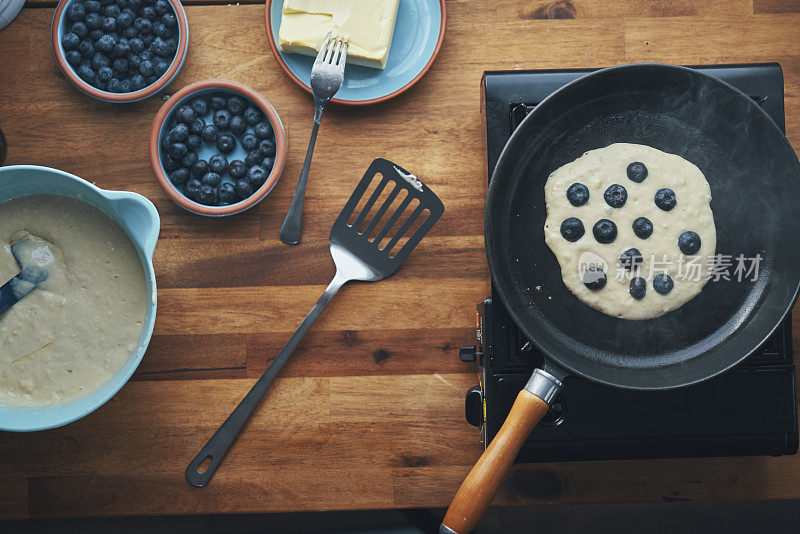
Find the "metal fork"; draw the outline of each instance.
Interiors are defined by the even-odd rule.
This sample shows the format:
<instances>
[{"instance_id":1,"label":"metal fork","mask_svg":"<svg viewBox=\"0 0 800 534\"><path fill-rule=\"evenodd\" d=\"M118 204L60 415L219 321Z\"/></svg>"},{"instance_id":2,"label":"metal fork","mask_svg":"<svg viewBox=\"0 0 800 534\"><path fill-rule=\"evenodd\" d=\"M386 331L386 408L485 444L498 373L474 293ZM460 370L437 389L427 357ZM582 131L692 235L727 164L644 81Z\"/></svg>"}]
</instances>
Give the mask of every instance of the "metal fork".
<instances>
[{"instance_id":1,"label":"metal fork","mask_svg":"<svg viewBox=\"0 0 800 534\"><path fill-rule=\"evenodd\" d=\"M332 33L328 33L321 47L311 70L310 80L315 106L314 122L307 151L296 190L280 232L280 237L283 242L294 245L300 242L302 213L307 180L317 135L323 111L326 105L339 89L343 81L347 55L348 43L339 37L333 38Z\"/></svg>"},{"instance_id":2,"label":"metal fork","mask_svg":"<svg viewBox=\"0 0 800 534\"><path fill-rule=\"evenodd\" d=\"M441 216L445 208L439 198L414 176L388 160L377 158L372 163L333 225L330 234L330 251L336 266L335 276L321 297L274 360L241 402L187 467L186 478L193 486L206 486L253 411L293 352L335 294L348 281L378 281L391 276ZM361 208L352 224L348 222L372 181L379 178L380 182ZM388 194L378 207L376 202L385 189ZM401 194L399 205L389 215L389 210ZM199 466L207 461L207 469L201 471ZM420 224L415 230L410 231L415 224Z\"/></svg>"}]
</instances>

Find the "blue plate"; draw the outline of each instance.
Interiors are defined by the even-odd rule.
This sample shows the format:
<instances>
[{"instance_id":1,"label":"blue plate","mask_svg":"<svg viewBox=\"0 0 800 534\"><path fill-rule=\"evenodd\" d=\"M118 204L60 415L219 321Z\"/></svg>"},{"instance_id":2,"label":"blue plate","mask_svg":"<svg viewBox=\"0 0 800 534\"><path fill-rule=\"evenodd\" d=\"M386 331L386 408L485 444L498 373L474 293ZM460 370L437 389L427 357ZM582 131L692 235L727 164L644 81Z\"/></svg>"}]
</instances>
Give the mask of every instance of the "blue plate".
<instances>
[{"instance_id":1,"label":"blue plate","mask_svg":"<svg viewBox=\"0 0 800 534\"><path fill-rule=\"evenodd\" d=\"M387 100L407 90L427 72L438 54L445 33L446 11L444 0L400 0L394 35L386 67L384 70L347 64L344 83L332 102L353 105L365 105ZM278 33L280 25L283 0L273 0L267 3L266 18L269 44L280 65L295 82L310 92L310 72L315 58L298 54L286 54L278 47Z\"/></svg>"}]
</instances>

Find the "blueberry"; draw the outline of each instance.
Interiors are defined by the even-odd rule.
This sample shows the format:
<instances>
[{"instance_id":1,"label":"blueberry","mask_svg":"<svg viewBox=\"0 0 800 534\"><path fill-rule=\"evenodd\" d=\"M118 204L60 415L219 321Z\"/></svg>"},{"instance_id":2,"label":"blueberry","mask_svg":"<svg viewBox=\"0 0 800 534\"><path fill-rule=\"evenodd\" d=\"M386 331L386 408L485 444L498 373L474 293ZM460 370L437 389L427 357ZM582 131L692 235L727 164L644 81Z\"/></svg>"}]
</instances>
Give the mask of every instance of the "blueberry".
<instances>
[{"instance_id":1,"label":"blueberry","mask_svg":"<svg viewBox=\"0 0 800 534\"><path fill-rule=\"evenodd\" d=\"M83 60L83 56L76 50L72 50L67 52L65 56L68 63L74 67L77 67Z\"/></svg>"},{"instance_id":2,"label":"blueberry","mask_svg":"<svg viewBox=\"0 0 800 534\"><path fill-rule=\"evenodd\" d=\"M263 159L263 156L259 150L255 149L248 152L245 157L244 163L249 167L260 164Z\"/></svg>"},{"instance_id":3,"label":"blueberry","mask_svg":"<svg viewBox=\"0 0 800 534\"><path fill-rule=\"evenodd\" d=\"M226 109L214 111L212 118L214 125L221 130L227 129L230 124L231 117L230 113Z\"/></svg>"},{"instance_id":4,"label":"blueberry","mask_svg":"<svg viewBox=\"0 0 800 534\"><path fill-rule=\"evenodd\" d=\"M613 242L616 238L617 234L617 227L611 220L605 219L601 219L593 226L593 235L598 242L605 244Z\"/></svg>"},{"instance_id":5,"label":"blueberry","mask_svg":"<svg viewBox=\"0 0 800 534\"><path fill-rule=\"evenodd\" d=\"M208 102L205 98L199 97L191 101L191 106L198 116L205 116L208 112Z\"/></svg>"},{"instance_id":6,"label":"blueberry","mask_svg":"<svg viewBox=\"0 0 800 534\"><path fill-rule=\"evenodd\" d=\"M224 109L226 104L225 98L220 95L213 95L210 100L210 106L211 110L215 111Z\"/></svg>"},{"instance_id":7,"label":"blueberry","mask_svg":"<svg viewBox=\"0 0 800 534\"><path fill-rule=\"evenodd\" d=\"M250 133L246 133L241 137L240 141L241 147L248 151L255 149L258 146L259 142L258 138L254 134Z\"/></svg>"},{"instance_id":8,"label":"blueberry","mask_svg":"<svg viewBox=\"0 0 800 534\"><path fill-rule=\"evenodd\" d=\"M95 51L94 47L90 41L85 40L80 43L77 49L82 55L82 56L86 58L90 58L94 55Z\"/></svg>"},{"instance_id":9,"label":"blueberry","mask_svg":"<svg viewBox=\"0 0 800 534\"><path fill-rule=\"evenodd\" d=\"M190 134L186 141L187 148L191 151L196 151L202 146L202 141L199 135L195 134Z\"/></svg>"},{"instance_id":10,"label":"blueberry","mask_svg":"<svg viewBox=\"0 0 800 534\"><path fill-rule=\"evenodd\" d=\"M672 279L668 274L663 273L656 275L653 279L653 287L655 291L662 295L668 294L674 287L674 283Z\"/></svg>"},{"instance_id":11,"label":"blueberry","mask_svg":"<svg viewBox=\"0 0 800 534\"><path fill-rule=\"evenodd\" d=\"M254 131L255 135L261 139L267 139L272 136L272 129L269 123L265 122L258 122L254 127Z\"/></svg>"},{"instance_id":12,"label":"blueberry","mask_svg":"<svg viewBox=\"0 0 800 534\"><path fill-rule=\"evenodd\" d=\"M235 180L243 179L247 174L248 170L246 164L240 160L234 160L229 163L228 172L231 177Z\"/></svg>"},{"instance_id":13,"label":"blueberry","mask_svg":"<svg viewBox=\"0 0 800 534\"><path fill-rule=\"evenodd\" d=\"M181 159L181 165L187 168L187 170L200 160L197 154L198 153L190 151L188 154Z\"/></svg>"},{"instance_id":14,"label":"blueberry","mask_svg":"<svg viewBox=\"0 0 800 534\"><path fill-rule=\"evenodd\" d=\"M77 48L80 42L80 38L76 34L72 33L66 33L62 38L62 45L65 50L73 50Z\"/></svg>"},{"instance_id":15,"label":"blueberry","mask_svg":"<svg viewBox=\"0 0 800 534\"><path fill-rule=\"evenodd\" d=\"M258 188L265 183L270 173L263 167L259 165L256 165L251 167L248 171L247 176L247 181L250 183L254 190Z\"/></svg>"},{"instance_id":16,"label":"blueberry","mask_svg":"<svg viewBox=\"0 0 800 534\"><path fill-rule=\"evenodd\" d=\"M567 190L567 198L572 205L577 207L586 204L589 199L589 190L584 184L578 183L573 183Z\"/></svg>"},{"instance_id":17,"label":"blueberry","mask_svg":"<svg viewBox=\"0 0 800 534\"><path fill-rule=\"evenodd\" d=\"M170 179L174 185L181 185L187 182L189 178L189 170L185 167L181 167L173 171L170 175Z\"/></svg>"},{"instance_id":18,"label":"blueberry","mask_svg":"<svg viewBox=\"0 0 800 534\"><path fill-rule=\"evenodd\" d=\"M101 3L97 0L87 0L84 4L85 9L89 13L94 13L99 12L101 8Z\"/></svg>"},{"instance_id":19,"label":"blueberry","mask_svg":"<svg viewBox=\"0 0 800 534\"><path fill-rule=\"evenodd\" d=\"M134 91L142 89L146 86L146 82L142 74L138 73L131 77L131 84Z\"/></svg>"},{"instance_id":20,"label":"blueberry","mask_svg":"<svg viewBox=\"0 0 800 534\"><path fill-rule=\"evenodd\" d=\"M160 21L155 22L153 26L155 35L159 38L164 40L169 38L172 34L172 30L169 29L164 23Z\"/></svg>"},{"instance_id":21,"label":"blueberry","mask_svg":"<svg viewBox=\"0 0 800 534\"><path fill-rule=\"evenodd\" d=\"M148 47L150 43L146 42L146 39L142 39L143 45L144 43L145 49L139 55L142 61L152 61L153 59L153 53L148 50L147 49L147 45Z\"/></svg>"},{"instance_id":22,"label":"blueberry","mask_svg":"<svg viewBox=\"0 0 800 534\"><path fill-rule=\"evenodd\" d=\"M166 26L171 28L177 26L177 20L176 16L172 13L166 13L162 16L161 20Z\"/></svg>"},{"instance_id":23,"label":"blueberry","mask_svg":"<svg viewBox=\"0 0 800 534\"><path fill-rule=\"evenodd\" d=\"M644 278L640 277L634 277L631 281L629 287L629 292L632 297L637 300L640 300L644 298L646 293L646 282Z\"/></svg>"},{"instance_id":24,"label":"blueberry","mask_svg":"<svg viewBox=\"0 0 800 534\"><path fill-rule=\"evenodd\" d=\"M143 43L145 46L145 52L147 52L147 56L146 59L153 59L154 54L148 49L153 42L155 38L149 31L143 34L141 32L139 36L141 38Z\"/></svg>"},{"instance_id":25,"label":"blueberry","mask_svg":"<svg viewBox=\"0 0 800 534\"><path fill-rule=\"evenodd\" d=\"M685 231L678 237L678 246L682 253L688 255L692 255L697 253L701 247L701 240L699 235L692 231Z\"/></svg>"},{"instance_id":26,"label":"blueberry","mask_svg":"<svg viewBox=\"0 0 800 534\"><path fill-rule=\"evenodd\" d=\"M107 89L110 92L118 93L125 92L130 92L130 87L127 91L123 84L118 78L113 78L108 82ZM129 80L124 80L127 81Z\"/></svg>"},{"instance_id":27,"label":"blueberry","mask_svg":"<svg viewBox=\"0 0 800 534\"><path fill-rule=\"evenodd\" d=\"M653 232L653 225L651 221L645 217L638 217L632 224L632 228L636 236L642 239L648 239Z\"/></svg>"},{"instance_id":28,"label":"blueberry","mask_svg":"<svg viewBox=\"0 0 800 534\"><path fill-rule=\"evenodd\" d=\"M98 89L102 91L106 91L107 89L107 82L100 80L96 77L94 83L93 81L93 86Z\"/></svg>"},{"instance_id":29,"label":"blueberry","mask_svg":"<svg viewBox=\"0 0 800 534\"><path fill-rule=\"evenodd\" d=\"M193 178L188 180L185 186L184 193L189 199L194 200L198 198L199 193L202 183L197 179Z\"/></svg>"},{"instance_id":30,"label":"blueberry","mask_svg":"<svg viewBox=\"0 0 800 534\"><path fill-rule=\"evenodd\" d=\"M212 144L216 143L218 136L218 130L216 126L211 124L206 126L205 126L202 132L201 136L203 140L207 143Z\"/></svg>"},{"instance_id":31,"label":"blueberry","mask_svg":"<svg viewBox=\"0 0 800 534\"><path fill-rule=\"evenodd\" d=\"M105 7L103 12L106 17L114 17L118 16L121 12L119 6L115 5L112 4Z\"/></svg>"},{"instance_id":32,"label":"blueberry","mask_svg":"<svg viewBox=\"0 0 800 534\"><path fill-rule=\"evenodd\" d=\"M104 18L98 13L88 13L84 21L87 27L91 31L96 30L101 28Z\"/></svg>"},{"instance_id":33,"label":"blueberry","mask_svg":"<svg viewBox=\"0 0 800 534\"><path fill-rule=\"evenodd\" d=\"M71 28L71 32L78 36L79 38L83 38L87 36L89 31L88 28L84 22L75 22Z\"/></svg>"},{"instance_id":34,"label":"blueberry","mask_svg":"<svg viewBox=\"0 0 800 534\"><path fill-rule=\"evenodd\" d=\"M182 105L176 112L175 117L175 121L183 123L187 125L191 125L196 119L197 115L193 109L188 105Z\"/></svg>"},{"instance_id":35,"label":"blueberry","mask_svg":"<svg viewBox=\"0 0 800 534\"><path fill-rule=\"evenodd\" d=\"M247 129L247 124L242 116L237 115L232 118L230 122L230 129L233 134L239 136L245 133Z\"/></svg>"},{"instance_id":36,"label":"blueberry","mask_svg":"<svg viewBox=\"0 0 800 534\"><path fill-rule=\"evenodd\" d=\"M208 161L210 170L215 173L222 174L227 170L228 164L228 160L224 155L220 154L215 154L210 157Z\"/></svg>"},{"instance_id":37,"label":"blueberry","mask_svg":"<svg viewBox=\"0 0 800 534\"><path fill-rule=\"evenodd\" d=\"M132 82L131 79L126 79L120 81L120 91L118 92L129 93L127 92L132 92L133 88Z\"/></svg>"},{"instance_id":38,"label":"blueberry","mask_svg":"<svg viewBox=\"0 0 800 534\"><path fill-rule=\"evenodd\" d=\"M219 134L216 144L217 147L221 152L226 154L231 152L235 149L236 145L236 140L234 136L230 134Z\"/></svg>"},{"instance_id":39,"label":"blueberry","mask_svg":"<svg viewBox=\"0 0 800 534\"><path fill-rule=\"evenodd\" d=\"M130 52L130 46L128 42L123 42L119 41L114 47L113 51L113 55L118 58L126 58Z\"/></svg>"},{"instance_id":40,"label":"blueberry","mask_svg":"<svg viewBox=\"0 0 800 534\"><path fill-rule=\"evenodd\" d=\"M249 125L254 126L263 120L264 117L262 111L256 107L251 105L246 108L243 113L243 118Z\"/></svg>"},{"instance_id":41,"label":"blueberry","mask_svg":"<svg viewBox=\"0 0 800 534\"><path fill-rule=\"evenodd\" d=\"M93 69L92 69L90 65L81 65L78 69L77 74L81 79L90 84L94 82L95 77L95 73Z\"/></svg>"},{"instance_id":42,"label":"blueberry","mask_svg":"<svg viewBox=\"0 0 800 534\"><path fill-rule=\"evenodd\" d=\"M141 33L145 33L145 34L149 33L152 29L152 25L151 21L143 17L139 17L134 20L134 25L133 27Z\"/></svg>"},{"instance_id":43,"label":"blueberry","mask_svg":"<svg viewBox=\"0 0 800 534\"><path fill-rule=\"evenodd\" d=\"M190 168L190 173L193 178L200 178L209 171L209 166L207 161L200 159Z\"/></svg>"},{"instance_id":44,"label":"blueberry","mask_svg":"<svg viewBox=\"0 0 800 534\"><path fill-rule=\"evenodd\" d=\"M269 156L265 156L261 163L261 165L266 169L271 171L273 167L274 163L274 158Z\"/></svg>"},{"instance_id":45,"label":"blueberry","mask_svg":"<svg viewBox=\"0 0 800 534\"><path fill-rule=\"evenodd\" d=\"M129 54L128 58L129 66L131 72L138 72L139 66L141 62L141 58L135 54Z\"/></svg>"},{"instance_id":46,"label":"blueberry","mask_svg":"<svg viewBox=\"0 0 800 534\"><path fill-rule=\"evenodd\" d=\"M275 144L272 140L268 139L263 139L259 144L259 149L264 156L274 156L276 152Z\"/></svg>"},{"instance_id":47,"label":"blueberry","mask_svg":"<svg viewBox=\"0 0 800 534\"><path fill-rule=\"evenodd\" d=\"M132 15L128 13L124 12L117 17L116 21L117 27L122 29L130 27L134 19Z\"/></svg>"},{"instance_id":48,"label":"blueberry","mask_svg":"<svg viewBox=\"0 0 800 534\"><path fill-rule=\"evenodd\" d=\"M143 17L151 21L156 19L157 14L155 10L152 6L145 6L140 10L142 17Z\"/></svg>"},{"instance_id":49,"label":"blueberry","mask_svg":"<svg viewBox=\"0 0 800 534\"><path fill-rule=\"evenodd\" d=\"M101 52L96 52L92 57L91 63L93 68L98 70L104 67L110 67L111 63L106 55Z\"/></svg>"},{"instance_id":50,"label":"blueberry","mask_svg":"<svg viewBox=\"0 0 800 534\"><path fill-rule=\"evenodd\" d=\"M201 203L207 205L211 205L215 203L216 199L215 188L207 184L203 184L198 191L196 200Z\"/></svg>"},{"instance_id":51,"label":"blueberry","mask_svg":"<svg viewBox=\"0 0 800 534\"><path fill-rule=\"evenodd\" d=\"M131 10L135 12L138 12L141 8L143 4L143 0L128 0L128 5Z\"/></svg>"},{"instance_id":52,"label":"blueberry","mask_svg":"<svg viewBox=\"0 0 800 534\"><path fill-rule=\"evenodd\" d=\"M140 73L144 76L149 76L153 74L154 67L152 62L148 60L145 60L140 63L139 69Z\"/></svg>"},{"instance_id":53,"label":"blueberry","mask_svg":"<svg viewBox=\"0 0 800 534\"><path fill-rule=\"evenodd\" d=\"M601 268L594 266L590 266L582 275L582 281L587 288L591 290L599 290L605 287L607 280L606 273Z\"/></svg>"},{"instance_id":54,"label":"blueberry","mask_svg":"<svg viewBox=\"0 0 800 534\"><path fill-rule=\"evenodd\" d=\"M676 206L677 202L675 194L671 189L666 188L662 188L657 191L655 195L654 200L656 206L665 211L670 211Z\"/></svg>"},{"instance_id":55,"label":"blueberry","mask_svg":"<svg viewBox=\"0 0 800 534\"><path fill-rule=\"evenodd\" d=\"M96 46L97 49L105 53L110 53L114 48L117 42L111 35L105 34L97 41Z\"/></svg>"},{"instance_id":56,"label":"blueberry","mask_svg":"<svg viewBox=\"0 0 800 534\"><path fill-rule=\"evenodd\" d=\"M163 60L159 60L155 62L154 71L153 77L156 79L152 81L155 81L163 75L167 71L169 67L169 63Z\"/></svg>"},{"instance_id":57,"label":"blueberry","mask_svg":"<svg viewBox=\"0 0 800 534\"><path fill-rule=\"evenodd\" d=\"M639 162L631 162L627 167L626 171L628 178L634 182L639 183L643 182L648 176L648 171L646 167L643 163Z\"/></svg>"},{"instance_id":58,"label":"blueberry","mask_svg":"<svg viewBox=\"0 0 800 534\"><path fill-rule=\"evenodd\" d=\"M246 105L245 101L241 98L237 96L231 96L227 98L226 105L226 109L233 115L239 115L243 113L245 109Z\"/></svg>"},{"instance_id":59,"label":"blueberry","mask_svg":"<svg viewBox=\"0 0 800 534\"><path fill-rule=\"evenodd\" d=\"M158 37L151 42L150 48L151 52L156 56L162 58L166 58L170 57L170 48L167 42L163 40L159 37Z\"/></svg>"},{"instance_id":60,"label":"blueberry","mask_svg":"<svg viewBox=\"0 0 800 534\"><path fill-rule=\"evenodd\" d=\"M250 183L246 180L242 179L236 181L235 186L236 191L240 198L245 199L249 197L253 194L253 189Z\"/></svg>"},{"instance_id":61,"label":"blueberry","mask_svg":"<svg viewBox=\"0 0 800 534\"><path fill-rule=\"evenodd\" d=\"M139 32L135 26L131 25L123 29L122 33L125 37L129 39L138 38L139 34Z\"/></svg>"},{"instance_id":62,"label":"blueberry","mask_svg":"<svg viewBox=\"0 0 800 534\"><path fill-rule=\"evenodd\" d=\"M180 167L180 161L168 154L164 154L162 157L162 164L165 170L170 173Z\"/></svg>"},{"instance_id":63,"label":"blueberry","mask_svg":"<svg viewBox=\"0 0 800 534\"><path fill-rule=\"evenodd\" d=\"M220 174L213 172L208 172L202 176L201 181L203 184L208 185L212 187L216 187L220 184L221 180Z\"/></svg>"},{"instance_id":64,"label":"blueberry","mask_svg":"<svg viewBox=\"0 0 800 534\"><path fill-rule=\"evenodd\" d=\"M204 119L200 118L196 118L189 126L190 132L193 134L200 135L205 127L206 125Z\"/></svg>"},{"instance_id":65,"label":"blueberry","mask_svg":"<svg viewBox=\"0 0 800 534\"><path fill-rule=\"evenodd\" d=\"M186 145L182 143L170 143L168 147L168 153L174 157L179 159L184 157L188 152Z\"/></svg>"},{"instance_id":66,"label":"blueberry","mask_svg":"<svg viewBox=\"0 0 800 534\"><path fill-rule=\"evenodd\" d=\"M157 0L154 5L155 10L157 13L162 15L170 11L170 3L165 0Z\"/></svg>"},{"instance_id":67,"label":"blueberry","mask_svg":"<svg viewBox=\"0 0 800 534\"><path fill-rule=\"evenodd\" d=\"M641 253L637 248L631 248L626 250L620 255L619 260L620 265L627 270L631 270L638 269L643 262L643 257Z\"/></svg>"},{"instance_id":68,"label":"blueberry","mask_svg":"<svg viewBox=\"0 0 800 534\"><path fill-rule=\"evenodd\" d=\"M72 21L78 22L84 20L87 14L85 7L80 3L74 1L67 7L67 17Z\"/></svg>"},{"instance_id":69,"label":"blueberry","mask_svg":"<svg viewBox=\"0 0 800 534\"><path fill-rule=\"evenodd\" d=\"M117 21L115 17L106 17L102 22L102 26L101 26L104 31L108 33L115 32L117 28Z\"/></svg>"},{"instance_id":70,"label":"blueberry","mask_svg":"<svg viewBox=\"0 0 800 534\"><path fill-rule=\"evenodd\" d=\"M119 57L114 60L113 64L113 68L114 72L118 74L123 75L127 73L129 68L129 62L124 58Z\"/></svg>"},{"instance_id":71,"label":"blueberry","mask_svg":"<svg viewBox=\"0 0 800 534\"><path fill-rule=\"evenodd\" d=\"M609 206L616 208L622 207L626 203L627 197L627 192L625 188L618 184L613 184L606 189L604 193L604 199Z\"/></svg>"},{"instance_id":72,"label":"blueberry","mask_svg":"<svg viewBox=\"0 0 800 534\"><path fill-rule=\"evenodd\" d=\"M218 188L217 194L219 203L231 204L237 201L238 197L235 187L230 183L225 182L221 184Z\"/></svg>"},{"instance_id":73,"label":"blueberry","mask_svg":"<svg viewBox=\"0 0 800 534\"><path fill-rule=\"evenodd\" d=\"M106 82L110 81L113 76L113 72L111 68L107 67L101 67L97 72L97 80L102 82Z\"/></svg>"},{"instance_id":74,"label":"blueberry","mask_svg":"<svg viewBox=\"0 0 800 534\"><path fill-rule=\"evenodd\" d=\"M141 39L136 37L129 40L129 45L130 49L134 54L138 54L144 50L144 45Z\"/></svg>"},{"instance_id":75,"label":"blueberry","mask_svg":"<svg viewBox=\"0 0 800 534\"><path fill-rule=\"evenodd\" d=\"M584 235L585 231L584 226L581 220L575 217L566 218L561 224L560 229L561 234L567 241L574 242L580 239Z\"/></svg>"}]
</instances>

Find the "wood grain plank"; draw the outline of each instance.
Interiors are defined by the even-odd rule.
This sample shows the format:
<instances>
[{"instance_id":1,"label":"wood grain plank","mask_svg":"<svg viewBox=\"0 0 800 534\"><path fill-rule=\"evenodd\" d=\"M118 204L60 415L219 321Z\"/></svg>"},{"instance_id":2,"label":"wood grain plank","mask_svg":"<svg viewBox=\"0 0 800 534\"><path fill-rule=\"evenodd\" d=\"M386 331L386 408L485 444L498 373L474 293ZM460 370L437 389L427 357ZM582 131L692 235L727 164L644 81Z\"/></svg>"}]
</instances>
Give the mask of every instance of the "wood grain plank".
<instances>
[{"instance_id":1,"label":"wood grain plank","mask_svg":"<svg viewBox=\"0 0 800 534\"><path fill-rule=\"evenodd\" d=\"M769 14L792 13L800 13L800 0L753 0L753 11L757 14Z\"/></svg>"}]
</instances>

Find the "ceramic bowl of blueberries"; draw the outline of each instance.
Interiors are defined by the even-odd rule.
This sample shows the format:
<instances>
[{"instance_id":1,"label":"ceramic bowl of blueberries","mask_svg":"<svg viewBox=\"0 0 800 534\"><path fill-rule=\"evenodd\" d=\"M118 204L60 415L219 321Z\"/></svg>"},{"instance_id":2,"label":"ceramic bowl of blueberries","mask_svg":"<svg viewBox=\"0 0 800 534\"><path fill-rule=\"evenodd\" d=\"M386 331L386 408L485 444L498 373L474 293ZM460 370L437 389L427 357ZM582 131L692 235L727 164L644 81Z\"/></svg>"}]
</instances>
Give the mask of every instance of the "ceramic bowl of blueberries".
<instances>
[{"instance_id":1,"label":"ceramic bowl of blueberries","mask_svg":"<svg viewBox=\"0 0 800 534\"><path fill-rule=\"evenodd\" d=\"M185 209L198 214L215 217L230 215L249 209L265 197L276 184L284 167L287 150L287 138L278 114L270 103L254 89L240 83L228 80L207 80L192 84L178 91L167 100L157 114L150 132L149 149L151 165L158 181L172 200Z\"/></svg>"},{"instance_id":2,"label":"ceramic bowl of blueberries","mask_svg":"<svg viewBox=\"0 0 800 534\"><path fill-rule=\"evenodd\" d=\"M51 32L53 52L59 67L70 82L83 92L98 99L110 102L134 102L150 97L166 87L179 72L186 56L188 41L188 24L186 14L179 0L61 0L55 10Z\"/></svg>"}]
</instances>

